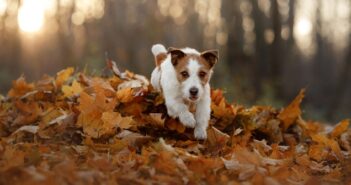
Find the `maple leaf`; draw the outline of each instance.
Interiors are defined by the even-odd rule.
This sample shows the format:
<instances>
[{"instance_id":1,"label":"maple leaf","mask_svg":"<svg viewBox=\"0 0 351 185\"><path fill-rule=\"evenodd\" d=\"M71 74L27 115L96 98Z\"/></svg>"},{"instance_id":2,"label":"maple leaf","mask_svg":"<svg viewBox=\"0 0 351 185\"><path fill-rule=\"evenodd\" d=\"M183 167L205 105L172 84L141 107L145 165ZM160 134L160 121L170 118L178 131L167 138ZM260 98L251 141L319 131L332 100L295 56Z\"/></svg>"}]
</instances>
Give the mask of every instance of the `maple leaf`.
<instances>
[{"instance_id":1,"label":"maple leaf","mask_svg":"<svg viewBox=\"0 0 351 185\"><path fill-rule=\"evenodd\" d=\"M61 87L68 79L73 73L74 72L74 68L70 67L57 73L57 75L55 83L57 87Z\"/></svg>"},{"instance_id":2,"label":"maple leaf","mask_svg":"<svg viewBox=\"0 0 351 185\"><path fill-rule=\"evenodd\" d=\"M50 184L89 184L95 182L106 184L113 182L120 184L235 184L245 183L258 184L301 184L326 181L338 184L347 183L351 176L350 160L346 157L350 154L351 133L348 120L344 120L333 127L314 121L305 121L301 115L300 104L304 95L304 90L285 108L280 111L270 106L254 106L250 108L229 104L220 89L211 90L211 117L207 141L198 141L193 138L193 129L187 129L176 119L172 119L167 115L162 94L154 92L145 77L128 71L122 73L116 68L116 64L110 61L109 66L115 76L107 77L90 76L83 74L73 76L74 68L68 68L58 73L56 78L46 76L30 85L22 77L15 81L6 98L0 96L0 184L40 184L44 182Z\"/></svg>"},{"instance_id":3,"label":"maple leaf","mask_svg":"<svg viewBox=\"0 0 351 185\"><path fill-rule=\"evenodd\" d=\"M91 96L84 92L81 93L79 101L80 101L79 109L82 113L79 115L77 124L83 128L84 133L94 138L99 138L99 137L111 135L115 133L117 128L126 129L131 127L134 123L133 117L123 117L117 112L113 112L113 108L115 105L115 101L107 102L103 92L99 91L95 98Z\"/></svg>"},{"instance_id":4,"label":"maple leaf","mask_svg":"<svg viewBox=\"0 0 351 185\"><path fill-rule=\"evenodd\" d=\"M62 86L62 92L63 92L65 97L69 97L80 94L83 90L80 84L81 83L78 83L75 79L70 86L66 85Z\"/></svg>"},{"instance_id":5,"label":"maple leaf","mask_svg":"<svg viewBox=\"0 0 351 185\"><path fill-rule=\"evenodd\" d=\"M31 83L29 84L26 82L24 77L22 75L21 77L14 81L13 81L12 85L12 89L8 92L8 96L12 98L20 97L33 90L34 88L34 84Z\"/></svg>"},{"instance_id":6,"label":"maple leaf","mask_svg":"<svg viewBox=\"0 0 351 185\"><path fill-rule=\"evenodd\" d=\"M39 117L42 111L38 103L36 102L28 102L26 103L22 101L16 101L14 105L18 110L20 114L19 114L13 122L14 125L24 125L32 123L36 121Z\"/></svg>"},{"instance_id":7,"label":"maple leaf","mask_svg":"<svg viewBox=\"0 0 351 185\"><path fill-rule=\"evenodd\" d=\"M127 129L131 127L134 123L134 121L132 117L123 117L117 112L104 112L101 118L104 123L105 126L103 127L110 127L111 129L115 127L118 127L122 129Z\"/></svg>"},{"instance_id":8,"label":"maple leaf","mask_svg":"<svg viewBox=\"0 0 351 185\"><path fill-rule=\"evenodd\" d=\"M297 97L285 108L281 111L277 117L283 122L283 126L284 130L288 129L290 126L290 125L294 123L294 122L301 114L300 104L301 104L303 98L304 98L305 91L303 88L299 93Z\"/></svg>"}]
</instances>

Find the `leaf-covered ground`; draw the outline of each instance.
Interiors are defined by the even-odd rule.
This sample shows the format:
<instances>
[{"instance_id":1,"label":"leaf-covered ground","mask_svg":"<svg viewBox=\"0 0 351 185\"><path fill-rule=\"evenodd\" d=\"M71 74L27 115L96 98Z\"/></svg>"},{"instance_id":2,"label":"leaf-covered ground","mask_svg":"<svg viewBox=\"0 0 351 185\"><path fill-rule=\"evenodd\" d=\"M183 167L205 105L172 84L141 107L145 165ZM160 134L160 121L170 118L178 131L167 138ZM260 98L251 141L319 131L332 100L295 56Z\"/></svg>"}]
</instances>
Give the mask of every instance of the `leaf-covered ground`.
<instances>
[{"instance_id":1,"label":"leaf-covered ground","mask_svg":"<svg viewBox=\"0 0 351 185\"><path fill-rule=\"evenodd\" d=\"M350 158L351 146L351 132L348 120L343 120L334 127L325 125L318 122L304 120L301 116L300 104L304 96L303 89L287 108L279 109L270 107L256 106L249 108L228 104L224 98L221 90L212 90L212 115L207 141L198 141L194 139L192 129L185 128L179 122L167 116L162 96L153 90L145 77L127 71L122 73L116 67L114 63L110 61L108 66L112 74L104 77L90 76L70 68L61 71L54 77L46 76L34 83L27 83L23 76L13 82L13 86L6 96L0 96L0 184L119 184L273 184L345 184L351 181L351 162Z\"/></svg>"}]
</instances>

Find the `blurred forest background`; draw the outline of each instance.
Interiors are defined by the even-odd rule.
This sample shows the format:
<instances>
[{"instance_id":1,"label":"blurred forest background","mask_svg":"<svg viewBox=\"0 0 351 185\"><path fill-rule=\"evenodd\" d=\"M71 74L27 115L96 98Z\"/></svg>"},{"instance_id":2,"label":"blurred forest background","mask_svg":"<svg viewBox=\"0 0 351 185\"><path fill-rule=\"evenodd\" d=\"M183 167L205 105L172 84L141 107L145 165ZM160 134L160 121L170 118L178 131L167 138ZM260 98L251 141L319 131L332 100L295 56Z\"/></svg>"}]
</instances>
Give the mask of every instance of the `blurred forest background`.
<instances>
[{"instance_id":1,"label":"blurred forest background","mask_svg":"<svg viewBox=\"0 0 351 185\"><path fill-rule=\"evenodd\" d=\"M162 43L168 46L182 47L189 46L201 50L217 48L220 50L220 61L216 67L212 85L225 90L227 98L235 103L247 105L265 105L282 106L291 100L301 88L307 88L307 95L303 106L308 118L319 119L334 123L342 118L351 117L351 33L350 29L351 19L351 0L176 0L0 0L0 92L4 94L11 87L11 82L23 73L29 81L37 80L44 74L53 75L59 70L69 66L77 67L81 70L86 67L93 73L100 73L105 65L105 52L122 67L149 77L154 65L153 58L150 49L153 43Z\"/></svg>"}]
</instances>

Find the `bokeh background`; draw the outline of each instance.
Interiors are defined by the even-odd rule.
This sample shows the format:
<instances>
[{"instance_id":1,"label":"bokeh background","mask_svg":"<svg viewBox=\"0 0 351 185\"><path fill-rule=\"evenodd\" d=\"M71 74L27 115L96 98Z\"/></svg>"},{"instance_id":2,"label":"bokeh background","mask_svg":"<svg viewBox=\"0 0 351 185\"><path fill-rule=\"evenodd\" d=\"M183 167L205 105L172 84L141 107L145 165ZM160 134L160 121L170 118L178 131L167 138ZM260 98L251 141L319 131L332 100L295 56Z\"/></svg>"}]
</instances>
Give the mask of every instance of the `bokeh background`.
<instances>
[{"instance_id":1,"label":"bokeh background","mask_svg":"<svg viewBox=\"0 0 351 185\"><path fill-rule=\"evenodd\" d=\"M0 92L6 94L13 80L24 74L29 81L37 80L44 74L53 74L69 65L79 69L88 68L91 73L100 74L105 65L105 52L118 63L119 67L149 76L154 66L153 58L150 51L152 44L161 42L167 46L181 47L188 46L201 50L217 48L220 50L220 61L216 67L212 85L225 90L227 98L232 102L247 105L269 105L280 107L291 101L301 88L307 88L307 95L303 105L305 117L334 123L343 118L351 116L351 0L0 0Z\"/></svg>"}]
</instances>

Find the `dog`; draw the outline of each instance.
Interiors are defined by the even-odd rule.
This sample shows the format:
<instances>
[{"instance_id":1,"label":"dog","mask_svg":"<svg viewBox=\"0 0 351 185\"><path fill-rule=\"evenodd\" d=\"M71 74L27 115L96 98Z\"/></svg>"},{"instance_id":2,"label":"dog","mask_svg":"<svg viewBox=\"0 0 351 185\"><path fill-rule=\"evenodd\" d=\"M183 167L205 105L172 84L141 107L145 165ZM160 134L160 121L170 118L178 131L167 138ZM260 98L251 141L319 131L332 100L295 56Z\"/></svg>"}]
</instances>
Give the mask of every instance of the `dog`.
<instances>
[{"instance_id":1,"label":"dog","mask_svg":"<svg viewBox=\"0 0 351 185\"><path fill-rule=\"evenodd\" d=\"M184 48L180 49L176 48L168 48L168 51L162 44L156 44L152 46L151 50L155 58L156 66L151 75L151 85L158 91L163 93L168 115L173 118L178 118L183 125L187 127L194 128L194 137L199 140L207 139L207 128L209 123L211 111L211 104L210 87L209 82L213 72L213 68L218 60L218 50L208 50L201 53L194 49L190 48Z\"/></svg>"}]
</instances>

